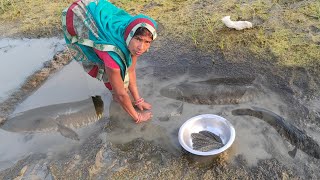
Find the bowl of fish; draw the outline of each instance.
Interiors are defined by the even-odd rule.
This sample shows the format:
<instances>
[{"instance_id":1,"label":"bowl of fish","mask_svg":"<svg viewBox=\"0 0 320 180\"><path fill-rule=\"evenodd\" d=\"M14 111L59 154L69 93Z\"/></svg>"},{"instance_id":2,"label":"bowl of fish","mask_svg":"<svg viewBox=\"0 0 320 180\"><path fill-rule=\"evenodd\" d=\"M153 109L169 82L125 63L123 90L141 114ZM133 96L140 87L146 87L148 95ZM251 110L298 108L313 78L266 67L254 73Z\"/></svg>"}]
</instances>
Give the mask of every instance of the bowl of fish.
<instances>
[{"instance_id":1,"label":"bowl of fish","mask_svg":"<svg viewBox=\"0 0 320 180\"><path fill-rule=\"evenodd\" d=\"M229 121L222 117L217 115L211 114L202 114L189 119L180 127L178 137L180 145L186 150L191 153L196 155L205 156L216 155L223 152L231 146L235 138L235 130L233 126Z\"/></svg>"}]
</instances>

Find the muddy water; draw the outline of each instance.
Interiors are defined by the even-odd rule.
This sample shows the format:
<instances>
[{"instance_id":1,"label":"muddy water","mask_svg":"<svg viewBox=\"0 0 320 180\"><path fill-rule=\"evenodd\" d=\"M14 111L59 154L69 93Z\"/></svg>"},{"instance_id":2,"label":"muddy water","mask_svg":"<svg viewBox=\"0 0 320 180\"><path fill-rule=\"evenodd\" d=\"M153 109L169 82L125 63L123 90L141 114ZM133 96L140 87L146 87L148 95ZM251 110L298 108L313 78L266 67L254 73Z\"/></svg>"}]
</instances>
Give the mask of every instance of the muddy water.
<instances>
[{"instance_id":1,"label":"muddy water","mask_svg":"<svg viewBox=\"0 0 320 180\"><path fill-rule=\"evenodd\" d=\"M48 61L59 51L64 49L64 44L63 40L56 38L48 38L43 39L0 39L0 60L1 64L0 69L1 74L0 79L0 83L2 84L0 88L0 103L18 87L25 81L25 78L32 74L37 70L42 67L44 62Z\"/></svg>"},{"instance_id":2,"label":"muddy water","mask_svg":"<svg viewBox=\"0 0 320 180\"><path fill-rule=\"evenodd\" d=\"M0 58L3 62L1 68L1 76L0 81L3 85L0 89L0 100L4 99L23 84L27 77L43 66L44 63L52 59L53 55L65 48L63 40L56 38L45 39L2 39L0 42ZM12 117L36 108L79 101L86 99L92 95L100 95L104 97L105 111L107 117L111 98L110 93L106 92L103 85L87 76L83 71L80 65L76 62L72 62L64 68L49 78L43 86L42 86L21 103L17 105L14 111L10 116ZM31 132L27 131L15 132L11 132L0 129L0 171L12 166L20 160L33 154L45 154L49 159L60 153L64 154L74 148L79 146L93 132L101 127L96 125L97 122L94 121L74 130L78 134L80 141L75 141L62 136L58 131L40 132ZM39 122L45 123L45 120L39 119ZM70 112L66 109L66 114ZM25 117L30 118L33 122L32 117ZM74 125L78 122L75 120Z\"/></svg>"},{"instance_id":3,"label":"muddy water","mask_svg":"<svg viewBox=\"0 0 320 180\"><path fill-rule=\"evenodd\" d=\"M58 72L53 76L49 77L47 81L40 89L36 91L24 101L17 106L14 113L18 113L24 111L34 108L41 107L53 104L65 103L70 102L81 100L88 98L88 96L100 94L103 92L108 93L100 83L94 79L85 74L80 64L74 61L72 61L69 65L65 66L62 70Z\"/></svg>"},{"instance_id":4,"label":"muddy water","mask_svg":"<svg viewBox=\"0 0 320 180\"><path fill-rule=\"evenodd\" d=\"M26 111L40 107L50 106L51 105L58 105L63 103L74 102L85 99L92 95L100 95L104 97L105 110L104 112L106 118L109 113L109 105L111 100L111 96L99 82L87 76L80 65L76 62L72 62L64 68L48 79L46 83L42 86L24 101L16 107L15 111L10 116L18 115ZM75 131L79 136L80 140L79 142L63 137L58 131L42 132L30 132L26 131L16 132L10 132L0 129L1 144L0 145L1 152L0 161L0 169L3 170L11 166L21 159L32 154L42 153L46 154L50 157L56 154L68 152L73 148L78 147L93 132L100 128L94 124L98 122L93 121L75 130ZM74 126L78 122L74 119ZM69 113L67 108L65 114ZM27 120L32 117L26 117Z\"/></svg>"},{"instance_id":5,"label":"muddy water","mask_svg":"<svg viewBox=\"0 0 320 180\"><path fill-rule=\"evenodd\" d=\"M316 179L320 176L316 173L319 166L319 161L299 151L294 159L289 156L288 152L295 148L284 139L268 124L256 118L234 116L230 113L233 109L253 106L262 107L285 117L290 117L290 111L291 105L279 94L269 88L270 80L263 74L259 75L248 65L242 65L227 63L218 54L214 57L219 60L213 67L211 57L184 46L178 47L174 44L161 40L153 45L155 49L139 60L137 72L140 93L146 100L152 104L153 119L147 123L135 124L118 105L109 99L104 102L111 102L105 118L99 121L74 130L79 134L80 142L68 139L57 132L37 133L13 133L0 130L0 137L4 143L0 145L2 152L0 161L2 165L0 177L30 177L32 173L40 174L44 172L62 179L70 176L87 178L92 177L103 179L111 176L115 179L133 177L149 179L155 179L159 177L170 179L175 179L174 174L178 177L201 178L230 178L234 179L243 178L292 178L297 175L303 179ZM210 113L220 115L232 123L236 131L236 138L232 146L218 157L201 157L190 154L184 151L179 144L177 136L179 128L186 120L196 115ZM48 105L75 101L87 98L89 95L104 94L110 95L99 82L93 81L81 72L81 67L75 63L71 63L52 77L39 89L17 107L15 113L23 112L25 110ZM231 81L237 84L236 79L243 77L250 77L254 79L250 86L256 88L254 96L247 91L241 96L233 96L241 103L211 104L203 104L188 102L164 96L159 92L170 85L188 82L204 82L209 79L220 79L226 77L235 79ZM305 128L306 132L317 140L320 135L318 129ZM318 100L309 102L309 107L317 111ZM230 86L224 86L222 82L218 87L229 92ZM189 92L199 93L197 87L192 87ZM293 124L299 119L285 118ZM173 52L169 49L179 49ZM307 122L310 128L312 123Z\"/></svg>"}]
</instances>

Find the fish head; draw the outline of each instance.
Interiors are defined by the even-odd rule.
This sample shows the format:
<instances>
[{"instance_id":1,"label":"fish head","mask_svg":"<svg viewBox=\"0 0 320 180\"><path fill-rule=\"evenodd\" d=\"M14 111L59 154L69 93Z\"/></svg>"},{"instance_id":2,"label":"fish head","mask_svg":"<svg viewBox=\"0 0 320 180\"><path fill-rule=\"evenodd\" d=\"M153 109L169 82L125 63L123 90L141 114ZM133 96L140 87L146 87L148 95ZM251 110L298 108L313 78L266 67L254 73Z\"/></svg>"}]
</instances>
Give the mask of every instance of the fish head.
<instances>
[{"instance_id":1,"label":"fish head","mask_svg":"<svg viewBox=\"0 0 320 180\"><path fill-rule=\"evenodd\" d=\"M231 111L232 115L240 116L243 115L248 115L253 114L251 112L253 111L250 109L234 109L233 111L232 109L232 113Z\"/></svg>"},{"instance_id":2,"label":"fish head","mask_svg":"<svg viewBox=\"0 0 320 180\"><path fill-rule=\"evenodd\" d=\"M317 149L314 156L315 158L320 159L320 149Z\"/></svg>"},{"instance_id":3,"label":"fish head","mask_svg":"<svg viewBox=\"0 0 320 180\"><path fill-rule=\"evenodd\" d=\"M183 98L183 93L182 91L177 84L172 84L170 85L169 85L165 87L160 90L160 94L163 96L175 99L181 99L182 96Z\"/></svg>"}]
</instances>

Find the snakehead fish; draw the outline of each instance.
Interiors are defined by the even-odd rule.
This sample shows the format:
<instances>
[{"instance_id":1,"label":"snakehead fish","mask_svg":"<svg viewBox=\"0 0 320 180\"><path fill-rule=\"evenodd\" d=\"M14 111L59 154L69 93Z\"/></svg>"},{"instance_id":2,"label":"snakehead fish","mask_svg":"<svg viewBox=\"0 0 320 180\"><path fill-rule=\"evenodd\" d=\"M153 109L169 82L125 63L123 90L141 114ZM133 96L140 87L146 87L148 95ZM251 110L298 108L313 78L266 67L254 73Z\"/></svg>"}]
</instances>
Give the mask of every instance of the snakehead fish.
<instances>
[{"instance_id":1,"label":"snakehead fish","mask_svg":"<svg viewBox=\"0 0 320 180\"><path fill-rule=\"evenodd\" d=\"M194 104L204 104L208 105L217 104L236 104L247 101L251 100L257 93L257 89L251 84L254 79L246 78L218 78L214 79L210 79L205 81L183 82L176 84L172 84L165 87L160 90L160 94L163 96L174 99Z\"/></svg>"},{"instance_id":2,"label":"snakehead fish","mask_svg":"<svg viewBox=\"0 0 320 180\"><path fill-rule=\"evenodd\" d=\"M62 135L70 139L79 140L77 133L71 128L79 128L86 125L94 122L98 120L102 117L104 109L104 105L103 101L100 96L93 96L89 98L81 101L51 105L37 108L22 112L15 115L6 119L1 128L7 131L16 132L39 132L58 131Z\"/></svg>"},{"instance_id":3,"label":"snakehead fish","mask_svg":"<svg viewBox=\"0 0 320 180\"><path fill-rule=\"evenodd\" d=\"M260 119L263 120L269 124L279 133L281 137L286 138L291 144L295 146L294 150L288 152L291 157L295 157L296 151L297 153L297 148L301 150L307 154L315 158L320 159L320 147L318 143L305 133L293 125L287 122L285 119L278 115L268 110L261 108L255 107L243 109L236 109L232 111L232 114L235 115L239 116L244 115L252 116Z\"/></svg>"},{"instance_id":4,"label":"snakehead fish","mask_svg":"<svg viewBox=\"0 0 320 180\"><path fill-rule=\"evenodd\" d=\"M220 136L217 135L209 131L201 131L198 133L193 133L191 134L192 142L192 146L194 150L198 150L204 152L209 151L214 149L218 149L222 147L224 145L220 137Z\"/></svg>"}]
</instances>

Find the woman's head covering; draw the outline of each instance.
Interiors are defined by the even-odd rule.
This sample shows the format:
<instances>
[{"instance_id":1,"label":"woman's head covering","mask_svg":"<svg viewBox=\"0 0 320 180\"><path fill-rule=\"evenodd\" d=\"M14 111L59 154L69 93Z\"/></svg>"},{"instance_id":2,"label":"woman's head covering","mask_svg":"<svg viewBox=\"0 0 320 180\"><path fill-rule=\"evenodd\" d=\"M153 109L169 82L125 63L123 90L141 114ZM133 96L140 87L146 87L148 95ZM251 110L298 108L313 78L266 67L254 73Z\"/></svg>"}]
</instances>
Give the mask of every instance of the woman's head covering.
<instances>
[{"instance_id":1,"label":"woman's head covering","mask_svg":"<svg viewBox=\"0 0 320 180\"><path fill-rule=\"evenodd\" d=\"M126 28L124 35L124 38L126 42L127 46L128 46L130 41L138 28L140 27L144 27L148 29L151 33L153 36L153 40L157 37L156 30L156 22L152 19L147 16L141 14L136 16L135 16L130 20L129 24Z\"/></svg>"},{"instance_id":2,"label":"woman's head covering","mask_svg":"<svg viewBox=\"0 0 320 180\"><path fill-rule=\"evenodd\" d=\"M140 27L146 27L152 34L154 40L157 36L156 32L157 24L152 18L141 14L134 16L131 15L106 0L81 0L71 5L66 13L66 30L65 32L67 43L78 44L83 53L90 61L98 62L102 62L95 53L92 48L104 51L108 51L110 56L115 60L120 67L123 79L127 67L131 65L132 61L129 49L128 48L129 43L136 31ZM72 40L72 36L68 27L68 15L69 11L72 11L72 24L75 32L76 40ZM71 38L68 35L67 31L69 31Z\"/></svg>"}]
</instances>

